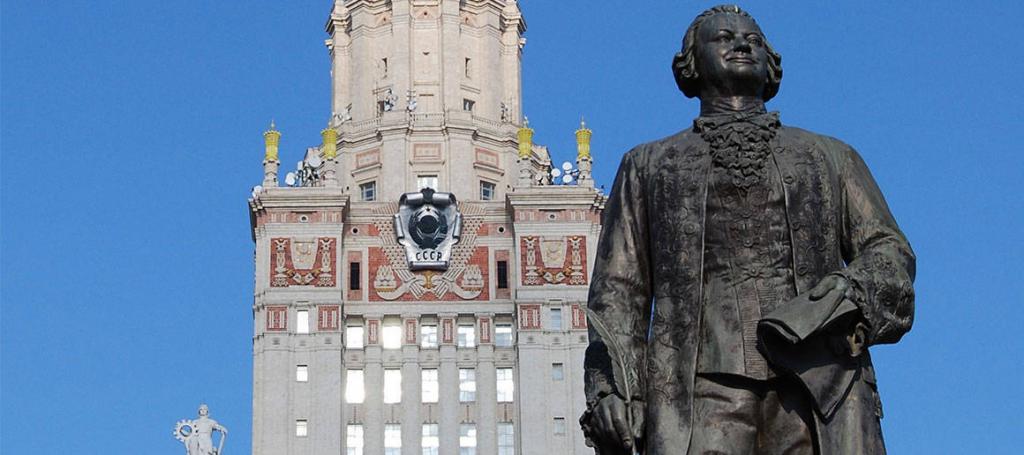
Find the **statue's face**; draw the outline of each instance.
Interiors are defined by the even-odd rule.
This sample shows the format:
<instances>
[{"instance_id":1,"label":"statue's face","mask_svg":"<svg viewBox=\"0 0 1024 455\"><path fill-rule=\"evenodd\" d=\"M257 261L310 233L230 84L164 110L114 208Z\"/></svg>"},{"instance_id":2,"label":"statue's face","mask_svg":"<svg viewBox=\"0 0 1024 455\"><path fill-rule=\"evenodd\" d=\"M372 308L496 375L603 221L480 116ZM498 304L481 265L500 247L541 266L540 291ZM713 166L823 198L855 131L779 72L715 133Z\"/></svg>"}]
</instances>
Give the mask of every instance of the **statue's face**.
<instances>
[{"instance_id":1,"label":"statue's face","mask_svg":"<svg viewBox=\"0 0 1024 455\"><path fill-rule=\"evenodd\" d=\"M697 68L705 88L710 88L718 91L717 95L728 96L758 96L762 94L768 75L768 56L764 37L759 27L749 18L736 14L719 13L707 18L701 25L698 31L697 58Z\"/></svg>"},{"instance_id":2,"label":"statue's face","mask_svg":"<svg viewBox=\"0 0 1024 455\"><path fill-rule=\"evenodd\" d=\"M201 405L198 410L199 417L200 416L206 416L209 414L208 407L205 405Z\"/></svg>"}]
</instances>

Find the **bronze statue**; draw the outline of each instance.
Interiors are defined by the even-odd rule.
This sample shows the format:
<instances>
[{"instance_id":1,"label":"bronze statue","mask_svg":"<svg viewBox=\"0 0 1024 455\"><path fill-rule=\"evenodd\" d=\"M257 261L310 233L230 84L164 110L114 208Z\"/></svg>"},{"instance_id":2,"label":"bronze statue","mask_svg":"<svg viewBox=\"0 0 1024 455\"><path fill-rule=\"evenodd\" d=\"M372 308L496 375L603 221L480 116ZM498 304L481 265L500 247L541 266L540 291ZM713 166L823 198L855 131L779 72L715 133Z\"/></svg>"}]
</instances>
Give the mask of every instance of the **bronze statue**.
<instances>
[{"instance_id":1,"label":"bronze statue","mask_svg":"<svg viewBox=\"0 0 1024 455\"><path fill-rule=\"evenodd\" d=\"M749 13L731 5L711 8L694 19L672 64L678 87L687 96L700 98L700 114L690 129L635 148L624 156L606 206L588 305L591 337L584 364L588 409L580 420L589 443L600 454L884 454L880 425L881 407L867 346L897 342L910 328L913 321L915 257L864 162L853 149L838 140L780 124L777 112L767 112L763 104L777 94L782 76L781 60Z\"/></svg>"}]
</instances>

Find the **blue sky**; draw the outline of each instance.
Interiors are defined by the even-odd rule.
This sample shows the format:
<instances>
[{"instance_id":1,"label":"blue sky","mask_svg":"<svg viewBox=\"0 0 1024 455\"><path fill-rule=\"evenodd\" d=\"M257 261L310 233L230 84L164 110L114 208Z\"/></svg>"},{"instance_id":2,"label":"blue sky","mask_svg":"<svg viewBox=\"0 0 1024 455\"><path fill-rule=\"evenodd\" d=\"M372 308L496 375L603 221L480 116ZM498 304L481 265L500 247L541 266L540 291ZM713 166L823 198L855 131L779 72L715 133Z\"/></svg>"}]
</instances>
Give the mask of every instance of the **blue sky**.
<instances>
[{"instance_id":1,"label":"blue sky","mask_svg":"<svg viewBox=\"0 0 1024 455\"><path fill-rule=\"evenodd\" d=\"M142 1L4 2L0 10L0 182L0 299L0 452L11 454L182 453L170 430L177 419L193 417L200 401L210 403L213 416L232 430L225 448L233 454L250 451L252 250L245 199L261 178L262 132L273 117L282 133L282 161L297 161L306 146L315 145L329 114L329 72L323 27L331 1L168 2ZM783 58L785 73L780 93L768 108L781 111L783 122L840 138L861 151L918 255L917 317L913 331L898 345L873 349L886 416L882 422L891 454L1015 453L1022 431L1024 287L1019 265L1024 253L1024 177L1020 27L1024 11L1019 1L915 1L848 1L810 7L810 2L745 2ZM539 143L549 145L557 161L574 154L573 132L583 114L594 133L595 178L608 187L621 155L633 145L665 136L688 126L698 107L675 89L668 66L688 23L711 3L669 1L617 2L522 0L529 27L523 65L524 106Z\"/></svg>"}]
</instances>

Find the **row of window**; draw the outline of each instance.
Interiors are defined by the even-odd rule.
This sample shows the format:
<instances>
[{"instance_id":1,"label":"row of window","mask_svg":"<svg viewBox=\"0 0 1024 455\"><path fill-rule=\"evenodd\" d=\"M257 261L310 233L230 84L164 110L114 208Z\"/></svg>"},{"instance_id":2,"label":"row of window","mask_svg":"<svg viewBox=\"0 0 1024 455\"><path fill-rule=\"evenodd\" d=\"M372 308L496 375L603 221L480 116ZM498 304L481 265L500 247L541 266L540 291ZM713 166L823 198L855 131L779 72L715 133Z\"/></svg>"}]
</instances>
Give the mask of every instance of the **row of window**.
<instances>
[{"instance_id":1,"label":"row of window","mask_svg":"<svg viewBox=\"0 0 1024 455\"><path fill-rule=\"evenodd\" d=\"M421 381L422 399L424 403L432 403L438 401L438 378L436 369L423 369L421 373ZM514 384L511 375L511 369L497 369L497 377L500 402L503 396L510 397L507 401L511 401L511 395L514 390ZM551 378L555 381L564 381L564 365L560 363L552 363ZM296 382L307 382L309 377L308 372L308 365L296 365ZM349 370L360 372L358 377L359 389L363 388L362 370ZM386 376L385 381L385 391L388 384ZM359 392L359 396L364 396L365 392ZM400 400L400 385L398 391ZM400 384L400 372L398 376Z\"/></svg>"},{"instance_id":2,"label":"row of window","mask_svg":"<svg viewBox=\"0 0 1024 455\"><path fill-rule=\"evenodd\" d=\"M360 191L360 197L362 201L377 201L377 188L376 181L369 181L359 185ZM480 200L494 200L496 193L496 184L492 182L480 180L479 185L479 194ZM438 175L421 175L417 177L417 189L430 188L437 189L438 185Z\"/></svg>"},{"instance_id":3,"label":"row of window","mask_svg":"<svg viewBox=\"0 0 1024 455\"><path fill-rule=\"evenodd\" d=\"M403 341L403 327L399 325L385 325L381 330L381 340L383 349L401 349ZM457 326L456 341L458 347L471 348L477 345L476 328L473 324L461 324ZM366 329L362 326L349 325L345 329L345 348L350 349L361 349L365 347L364 337ZM507 323L495 323L494 345L498 347L511 347L513 343L513 332L512 325ZM438 326L431 324L420 325L420 348L438 348Z\"/></svg>"},{"instance_id":4,"label":"row of window","mask_svg":"<svg viewBox=\"0 0 1024 455\"><path fill-rule=\"evenodd\" d=\"M498 450L498 455L515 455L515 435L514 424L506 422L499 422L496 427ZM440 447L439 425L435 423L424 423L422 427L420 444L423 455L437 455ZM346 455L364 455L365 437L363 425L359 424L349 424L346 428ZM475 455L477 446L477 434L476 425L463 423L459 427L459 455ZM401 425L397 424L385 424L384 429L384 443L385 455L400 455L402 446ZM552 426L553 432L556 436L563 436L566 432L565 417L554 417ZM307 437L309 433L308 426L308 419L296 420L295 434L299 437Z\"/></svg>"},{"instance_id":5,"label":"row of window","mask_svg":"<svg viewBox=\"0 0 1024 455\"><path fill-rule=\"evenodd\" d=\"M365 387L364 370L351 369L346 371L345 402L352 404L360 404L365 402ZM400 369L384 369L383 402L387 404L396 404L402 402L402 375ZM439 381L437 369L422 369L421 374L421 403L437 403L439 399ZM496 375L497 403L506 403L514 401L514 381L512 368L497 368ZM459 369L459 402L476 402L476 370L471 368ZM296 371L296 380L302 382L308 381L308 367L304 365L299 365ZM563 377L560 363L559 368L559 377Z\"/></svg>"},{"instance_id":6,"label":"row of window","mask_svg":"<svg viewBox=\"0 0 1024 455\"><path fill-rule=\"evenodd\" d=\"M346 455L363 455L365 443L363 426L358 424L348 424L346 430ZM514 424L503 422L497 424L498 455L514 455L515 451ZM421 440L422 455L437 455L439 451L439 426L435 423L422 424ZM475 424L460 424L459 431L459 455L475 455L477 446L477 432ZM384 455L400 455L402 446L401 425L395 424L385 424L384 429ZM304 419L296 422L296 436L307 436L307 423Z\"/></svg>"},{"instance_id":7,"label":"row of window","mask_svg":"<svg viewBox=\"0 0 1024 455\"><path fill-rule=\"evenodd\" d=\"M382 339L382 345L384 349L400 349L403 341L403 329L401 325L393 324L385 324L381 331ZM350 349L361 349L365 347L364 339L365 333L364 327L360 325L347 325L345 331L345 346ZM459 324L457 328L457 346L469 348L476 346L476 326L472 324ZM513 343L513 331L511 323L495 323L494 344L499 347L511 347ZM434 324L422 324L420 328L420 347L425 348L436 348L438 344L438 326ZM310 321L309 310L296 310L296 334L308 334L310 330ZM562 330L562 310L558 308L550 308L549 329L554 330Z\"/></svg>"}]
</instances>

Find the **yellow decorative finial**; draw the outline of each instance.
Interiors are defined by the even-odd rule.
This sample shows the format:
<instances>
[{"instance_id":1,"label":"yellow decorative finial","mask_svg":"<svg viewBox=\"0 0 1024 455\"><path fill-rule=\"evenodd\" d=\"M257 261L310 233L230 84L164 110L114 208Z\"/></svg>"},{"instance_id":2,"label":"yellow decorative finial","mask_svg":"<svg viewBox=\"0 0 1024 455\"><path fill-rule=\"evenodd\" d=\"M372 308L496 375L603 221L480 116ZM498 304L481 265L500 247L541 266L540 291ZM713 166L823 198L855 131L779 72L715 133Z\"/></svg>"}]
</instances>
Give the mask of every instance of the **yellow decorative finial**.
<instances>
[{"instance_id":1,"label":"yellow decorative finial","mask_svg":"<svg viewBox=\"0 0 1024 455\"><path fill-rule=\"evenodd\" d=\"M529 127L528 117L527 119L524 115L524 121L522 127L519 129L517 134L519 143L518 155L520 159L529 159L532 153L532 138L535 131Z\"/></svg>"},{"instance_id":2,"label":"yellow decorative finial","mask_svg":"<svg viewBox=\"0 0 1024 455\"><path fill-rule=\"evenodd\" d=\"M321 149L325 159L330 160L335 159L337 154L337 132L329 123L327 127L321 131L322 139L323 140Z\"/></svg>"},{"instance_id":3,"label":"yellow decorative finial","mask_svg":"<svg viewBox=\"0 0 1024 455\"><path fill-rule=\"evenodd\" d=\"M270 129L264 132L265 146L265 154L264 161L278 161L278 149L281 133L275 129L274 121L272 120L270 125Z\"/></svg>"},{"instance_id":4,"label":"yellow decorative finial","mask_svg":"<svg viewBox=\"0 0 1024 455\"><path fill-rule=\"evenodd\" d=\"M590 143L592 135L592 131L590 129L586 128L585 121L581 115L580 128L575 133L577 144L577 150L578 152L577 159L590 158Z\"/></svg>"}]
</instances>

